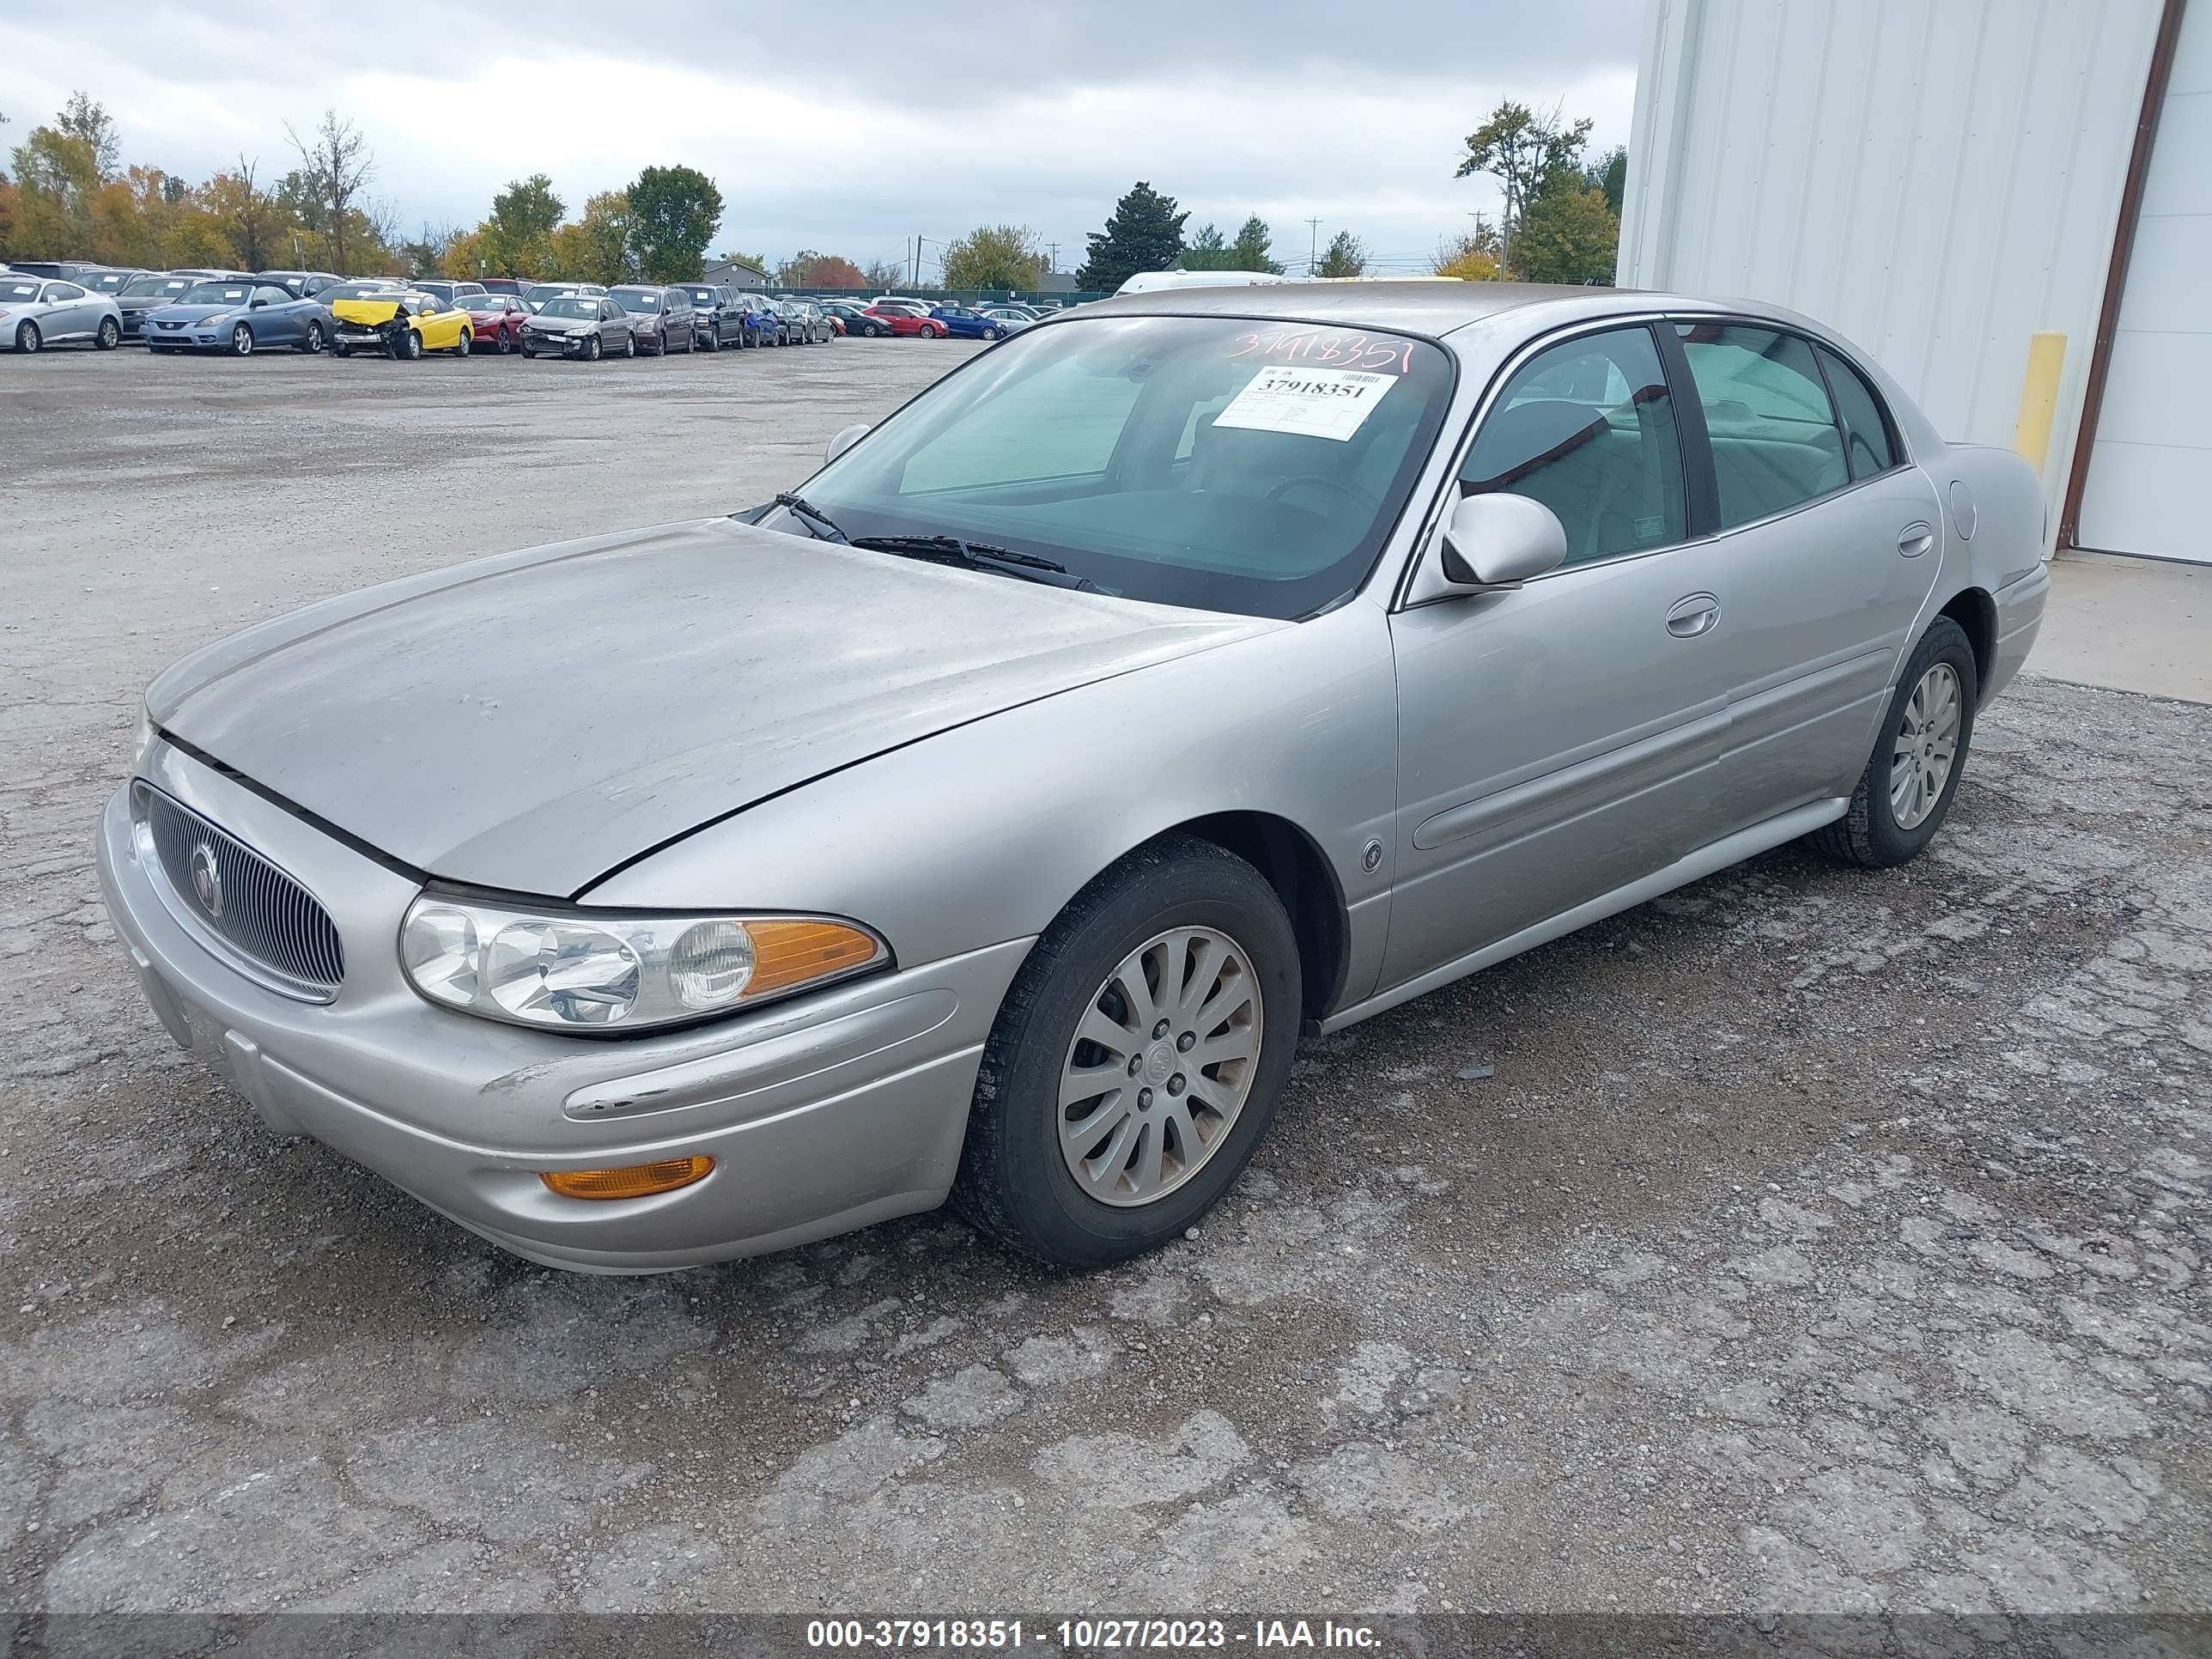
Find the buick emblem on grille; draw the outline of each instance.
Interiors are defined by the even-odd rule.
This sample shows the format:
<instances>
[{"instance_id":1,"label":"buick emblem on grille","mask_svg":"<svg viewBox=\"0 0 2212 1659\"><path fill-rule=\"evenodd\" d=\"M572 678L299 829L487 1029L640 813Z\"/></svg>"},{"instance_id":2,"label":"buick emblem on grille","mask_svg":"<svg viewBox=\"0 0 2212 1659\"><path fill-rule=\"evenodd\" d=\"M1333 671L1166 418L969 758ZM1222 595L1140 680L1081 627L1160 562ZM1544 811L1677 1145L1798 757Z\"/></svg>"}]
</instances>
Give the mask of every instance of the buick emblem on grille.
<instances>
[{"instance_id":1,"label":"buick emblem on grille","mask_svg":"<svg viewBox=\"0 0 2212 1659\"><path fill-rule=\"evenodd\" d=\"M222 878L214 849L207 841L201 841L195 845L190 855L189 869L194 892L203 908L210 919L220 920L223 911L223 891Z\"/></svg>"}]
</instances>

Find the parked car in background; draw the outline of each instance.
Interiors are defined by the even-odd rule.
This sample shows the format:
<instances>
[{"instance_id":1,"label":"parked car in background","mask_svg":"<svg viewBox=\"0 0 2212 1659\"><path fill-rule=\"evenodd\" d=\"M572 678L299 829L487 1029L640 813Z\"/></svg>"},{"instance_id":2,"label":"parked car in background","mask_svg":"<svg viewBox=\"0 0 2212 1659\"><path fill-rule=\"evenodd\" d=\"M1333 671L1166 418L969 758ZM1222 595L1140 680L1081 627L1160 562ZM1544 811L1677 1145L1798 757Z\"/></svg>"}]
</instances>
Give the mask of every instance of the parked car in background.
<instances>
[{"instance_id":1,"label":"parked car in background","mask_svg":"<svg viewBox=\"0 0 2212 1659\"><path fill-rule=\"evenodd\" d=\"M503 294L520 298L534 284L528 279L489 276L483 279L482 284L486 292Z\"/></svg>"},{"instance_id":2,"label":"parked car in background","mask_svg":"<svg viewBox=\"0 0 2212 1659\"><path fill-rule=\"evenodd\" d=\"M683 287L691 301L697 343L711 352L726 346L740 347L744 343L742 309L735 302L734 291L726 286L694 284Z\"/></svg>"},{"instance_id":3,"label":"parked car in background","mask_svg":"<svg viewBox=\"0 0 2212 1659\"><path fill-rule=\"evenodd\" d=\"M185 271L146 272L131 280L112 296L118 307L124 337L127 340L141 339L143 319L153 310L174 303L200 281L231 277L242 281L252 279L245 273L203 273Z\"/></svg>"},{"instance_id":4,"label":"parked car in background","mask_svg":"<svg viewBox=\"0 0 2212 1659\"><path fill-rule=\"evenodd\" d=\"M636 356L637 348L630 313L608 295L577 294L553 295L545 299L525 324L523 349L526 357L550 354L596 361L608 355Z\"/></svg>"},{"instance_id":5,"label":"parked car in background","mask_svg":"<svg viewBox=\"0 0 2212 1659\"><path fill-rule=\"evenodd\" d=\"M791 340L795 343L826 343L834 337L834 331L828 317L813 301L800 299L788 299L775 302L785 317Z\"/></svg>"},{"instance_id":6,"label":"parked car in background","mask_svg":"<svg viewBox=\"0 0 2212 1659\"><path fill-rule=\"evenodd\" d=\"M750 348L784 343L787 336L787 324L781 314L765 295L742 291L734 296L741 310L744 343Z\"/></svg>"},{"instance_id":7,"label":"parked car in background","mask_svg":"<svg viewBox=\"0 0 2212 1659\"><path fill-rule=\"evenodd\" d=\"M33 276L46 279L76 281L81 274L99 270L100 266L84 261L46 261L17 259L11 262L10 269L14 274Z\"/></svg>"},{"instance_id":8,"label":"parked car in background","mask_svg":"<svg viewBox=\"0 0 2212 1659\"><path fill-rule=\"evenodd\" d=\"M253 279L199 282L171 304L149 313L140 325L145 343L153 351L192 350L221 352L243 357L263 347L288 347L307 352L320 352L332 332L331 313L319 300L298 297L281 287Z\"/></svg>"},{"instance_id":9,"label":"parked car in background","mask_svg":"<svg viewBox=\"0 0 2212 1659\"><path fill-rule=\"evenodd\" d=\"M981 315L996 322L1004 332L1013 332L1033 325L1039 318L1024 307L990 306L978 308Z\"/></svg>"},{"instance_id":10,"label":"parked car in background","mask_svg":"<svg viewBox=\"0 0 2212 1659\"><path fill-rule=\"evenodd\" d=\"M13 274L0 279L0 340L18 353L33 354L49 345L82 343L112 350L122 339L121 319L114 300L70 281Z\"/></svg>"},{"instance_id":11,"label":"parked car in background","mask_svg":"<svg viewBox=\"0 0 2212 1659\"><path fill-rule=\"evenodd\" d=\"M283 288L295 297L320 297L324 291L343 283L344 279L329 271L280 270L264 270L258 274L258 280Z\"/></svg>"},{"instance_id":12,"label":"parked car in background","mask_svg":"<svg viewBox=\"0 0 2212 1659\"><path fill-rule=\"evenodd\" d=\"M603 296L608 291L603 284L557 283L533 284L526 289L522 296L526 303L534 311L540 309L546 301L556 297L570 297L581 295Z\"/></svg>"},{"instance_id":13,"label":"parked car in background","mask_svg":"<svg viewBox=\"0 0 2212 1659\"><path fill-rule=\"evenodd\" d=\"M413 290L431 295L450 306L456 305L465 296L487 291L483 283L473 281L458 281L444 279L414 279L410 285Z\"/></svg>"},{"instance_id":14,"label":"parked car in background","mask_svg":"<svg viewBox=\"0 0 2212 1659\"><path fill-rule=\"evenodd\" d=\"M929 314L932 320L939 324L948 337L995 341L1011 331L997 318L964 306L945 303L933 307Z\"/></svg>"},{"instance_id":15,"label":"parked car in background","mask_svg":"<svg viewBox=\"0 0 2212 1659\"><path fill-rule=\"evenodd\" d=\"M393 359L415 360L427 351L448 351L463 357L471 355L475 340L467 313L428 293L415 289L378 290L333 301L329 308L335 320L331 347L336 356L345 356L358 349L380 349Z\"/></svg>"},{"instance_id":16,"label":"parked car in background","mask_svg":"<svg viewBox=\"0 0 2212 1659\"><path fill-rule=\"evenodd\" d=\"M628 313L633 335L638 349L664 356L673 350L691 351L696 346L695 327L690 295L684 289L641 284L623 284L611 289L606 295Z\"/></svg>"},{"instance_id":17,"label":"parked car in background","mask_svg":"<svg viewBox=\"0 0 2212 1659\"><path fill-rule=\"evenodd\" d=\"M486 292L465 295L458 307L468 316L476 349L492 350L503 355L520 350L524 327L532 313L520 299L510 294Z\"/></svg>"},{"instance_id":18,"label":"parked car in background","mask_svg":"<svg viewBox=\"0 0 2212 1659\"><path fill-rule=\"evenodd\" d=\"M939 337L946 332L945 327L925 313L905 304L880 301L868 307L866 314L884 324L894 336L932 338Z\"/></svg>"},{"instance_id":19,"label":"parked car in background","mask_svg":"<svg viewBox=\"0 0 2212 1659\"><path fill-rule=\"evenodd\" d=\"M141 268L100 267L85 271L74 280L90 292L116 297L130 282L148 273Z\"/></svg>"},{"instance_id":20,"label":"parked car in background","mask_svg":"<svg viewBox=\"0 0 2212 1659\"><path fill-rule=\"evenodd\" d=\"M848 335L872 337L887 337L891 331L888 323L870 313L860 302L839 300L822 302L822 309L842 325L843 332Z\"/></svg>"}]
</instances>

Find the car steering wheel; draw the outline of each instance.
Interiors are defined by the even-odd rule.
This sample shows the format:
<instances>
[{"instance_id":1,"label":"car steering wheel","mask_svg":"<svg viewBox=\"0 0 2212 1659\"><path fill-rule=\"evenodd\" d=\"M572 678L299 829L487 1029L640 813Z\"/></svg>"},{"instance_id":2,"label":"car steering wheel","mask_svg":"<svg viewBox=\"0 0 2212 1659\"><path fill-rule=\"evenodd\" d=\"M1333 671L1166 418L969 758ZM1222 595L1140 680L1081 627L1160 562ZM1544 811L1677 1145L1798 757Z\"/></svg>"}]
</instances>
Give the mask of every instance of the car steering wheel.
<instances>
[{"instance_id":1,"label":"car steering wheel","mask_svg":"<svg viewBox=\"0 0 2212 1659\"><path fill-rule=\"evenodd\" d=\"M1289 492L1302 487L1316 487L1334 491L1355 506L1366 504L1366 499L1351 487L1338 480L1320 475L1302 475L1281 480L1267 492L1266 499L1271 501L1280 501Z\"/></svg>"}]
</instances>

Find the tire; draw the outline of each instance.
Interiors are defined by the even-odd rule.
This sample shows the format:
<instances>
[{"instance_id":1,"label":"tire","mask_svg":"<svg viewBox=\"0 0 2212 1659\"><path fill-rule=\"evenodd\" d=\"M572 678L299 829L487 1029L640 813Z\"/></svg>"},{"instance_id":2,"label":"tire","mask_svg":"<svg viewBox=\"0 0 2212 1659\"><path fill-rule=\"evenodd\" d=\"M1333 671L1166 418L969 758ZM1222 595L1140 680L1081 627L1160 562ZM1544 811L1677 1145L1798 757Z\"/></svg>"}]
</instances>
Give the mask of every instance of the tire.
<instances>
[{"instance_id":1,"label":"tire","mask_svg":"<svg viewBox=\"0 0 2212 1659\"><path fill-rule=\"evenodd\" d=\"M94 344L97 349L104 351L115 349L121 342L120 323L113 318L104 318L96 331Z\"/></svg>"},{"instance_id":2,"label":"tire","mask_svg":"<svg viewBox=\"0 0 2212 1659\"><path fill-rule=\"evenodd\" d=\"M503 326L496 331L496 350L499 355L512 355L518 348L519 341L514 331Z\"/></svg>"},{"instance_id":3,"label":"tire","mask_svg":"<svg viewBox=\"0 0 2212 1659\"><path fill-rule=\"evenodd\" d=\"M1300 1025L1301 969L1291 925L1273 889L1251 865L1196 837L1169 836L1137 849L1103 872L1071 901L1034 946L1003 1001L983 1054L951 1203L973 1225L1011 1248L1059 1267L1090 1270L1126 1259L1180 1237L1232 1184L1268 1127L1290 1073ZM1109 1029L1133 1010L1115 988L1133 960L1163 968L1186 960L1195 931L1227 943L1234 978L1207 974L1198 992L1243 983L1248 992L1214 1034L1176 1032L1170 1020L1148 1029L1167 1034L1152 1041L1139 1032L1125 1072L1115 1049L1091 1042L1078 1028ZM1174 1067L1200 1035L1256 1044L1256 1053L1224 1063L1238 1067L1236 1079L1202 1079L1217 1101L1243 1089L1228 1115L1215 1113ZM1099 1073L1103 1092L1072 1121L1060 1106L1065 1072L1077 1066ZM1180 1170L1146 1155L1172 1141L1197 1152ZM1185 1132L1209 1114L1220 1121L1203 1145ZM1085 1124L1104 1136L1086 1153L1079 1138ZM1097 1195L1133 1181L1139 1190Z\"/></svg>"},{"instance_id":4,"label":"tire","mask_svg":"<svg viewBox=\"0 0 2212 1659\"><path fill-rule=\"evenodd\" d=\"M255 342L252 329L247 324L240 323L234 326L231 336L230 354L241 358L251 356L255 347Z\"/></svg>"},{"instance_id":5,"label":"tire","mask_svg":"<svg viewBox=\"0 0 2212 1659\"><path fill-rule=\"evenodd\" d=\"M354 349L351 344L342 342L334 342L331 349L333 356L339 358L350 357Z\"/></svg>"},{"instance_id":6,"label":"tire","mask_svg":"<svg viewBox=\"0 0 2212 1659\"><path fill-rule=\"evenodd\" d=\"M310 319L299 349L302 353L312 355L319 354L324 349L325 339L323 329L319 320Z\"/></svg>"},{"instance_id":7,"label":"tire","mask_svg":"<svg viewBox=\"0 0 2212 1659\"><path fill-rule=\"evenodd\" d=\"M938 337L939 331L933 324L924 323L917 330L918 336L924 339L933 339Z\"/></svg>"},{"instance_id":8,"label":"tire","mask_svg":"<svg viewBox=\"0 0 2212 1659\"><path fill-rule=\"evenodd\" d=\"M1901 674L1875 745L1844 817L1808 837L1820 850L1841 862L1867 868L1889 868L1920 854L1944 823L1966 768L1978 695L1978 676L1972 645L1959 624L1948 617L1939 617L1924 634ZM1948 738L1950 747L1940 778L1931 778L1929 769ZM1917 763L1911 763L1908 735L1920 739Z\"/></svg>"},{"instance_id":9,"label":"tire","mask_svg":"<svg viewBox=\"0 0 2212 1659\"><path fill-rule=\"evenodd\" d=\"M20 353L34 354L40 350L44 343L42 333L34 321L27 319L17 327L15 335L15 349Z\"/></svg>"},{"instance_id":10,"label":"tire","mask_svg":"<svg viewBox=\"0 0 2212 1659\"><path fill-rule=\"evenodd\" d=\"M595 332L587 337L584 352L585 360L588 362L597 362L603 356L604 346L601 336ZM634 338L631 348L635 350Z\"/></svg>"},{"instance_id":11,"label":"tire","mask_svg":"<svg viewBox=\"0 0 2212 1659\"><path fill-rule=\"evenodd\" d=\"M709 332L704 342L704 349L710 353L719 352L721 344L719 326Z\"/></svg>"},{"instance_id":12,"label":"tire","mask_svg":"<svg viewBox=\"0 0 2212 1659\"><path fill-rule=\"evenodd\" d=\"M994 326L986 326L981 332L980 337L987 343L994 342L1000 337L1000 331Z\"/></svg>"},{"instance_id":13,"label":"tire","mask_svg":"<svg viewBox=\"0 0 2212 1659\"><path fill-rule=\"evenodd\" d=\"M473 353L473 337L471 330L465 327L457 337L453 349L455 356L465 358Z\"/></svg>"}]
</instances>

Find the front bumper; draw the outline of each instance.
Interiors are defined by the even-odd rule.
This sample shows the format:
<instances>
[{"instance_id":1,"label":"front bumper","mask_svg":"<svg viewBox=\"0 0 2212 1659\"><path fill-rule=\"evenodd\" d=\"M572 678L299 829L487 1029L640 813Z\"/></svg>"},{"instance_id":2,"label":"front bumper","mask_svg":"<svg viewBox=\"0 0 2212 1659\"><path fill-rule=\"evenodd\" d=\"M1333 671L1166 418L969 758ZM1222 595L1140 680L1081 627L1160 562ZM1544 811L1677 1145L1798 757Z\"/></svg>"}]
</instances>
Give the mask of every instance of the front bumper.
<instances>
[{"instance_id":1,"label":"front bumper","mask_svg":"<svg viewBox=\"0 0 2212 1659\"><path fill-rule=\"evenodd\" d=\"M566 335L551 335L526 330L521 337L525 343L538 352L562 356L581 356L586 351L589 336L572 337Z\"/></svg>"},{"instance_id":2,"label":"front bumper","mask_svg":"<svg viewBox=\"0 0 2212 1659\"><path fill-rule=\"evenodd\" d=\"M941 1203L956 1169L982 1043L1028 939L846 984L741 1018L667 1035L608 1042L521 1030L431 1006L404 984L396 957L398 921L417 885L166 744L156 744L143 771L155 786L256 848L309 888L329 910L346 947L347 976L334 1000L316 1006L263 987L215 952L166 897L159 862L141 857L126 786L107 803L97 859L106 906L155 1013L174 1039L228 1077L273 1129L313 1136L491 1242L547 1265L608 1273L657 1272L782 1249ZM648 1199L609 1201L567 1199L544 1188L539 1172L619 1166L700 1153L715 1159L714 1171L694 1185Z\"/></svg>"}]
</instances>

